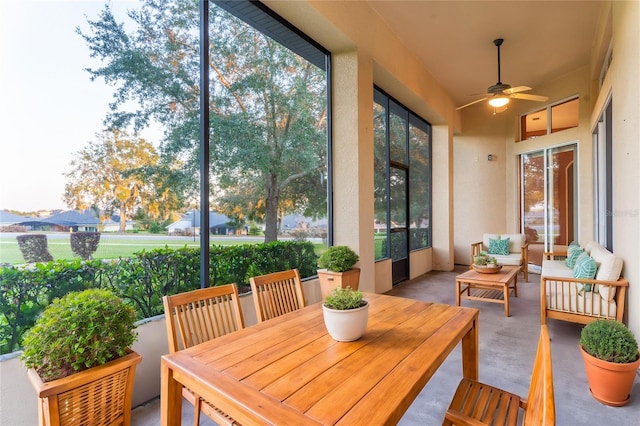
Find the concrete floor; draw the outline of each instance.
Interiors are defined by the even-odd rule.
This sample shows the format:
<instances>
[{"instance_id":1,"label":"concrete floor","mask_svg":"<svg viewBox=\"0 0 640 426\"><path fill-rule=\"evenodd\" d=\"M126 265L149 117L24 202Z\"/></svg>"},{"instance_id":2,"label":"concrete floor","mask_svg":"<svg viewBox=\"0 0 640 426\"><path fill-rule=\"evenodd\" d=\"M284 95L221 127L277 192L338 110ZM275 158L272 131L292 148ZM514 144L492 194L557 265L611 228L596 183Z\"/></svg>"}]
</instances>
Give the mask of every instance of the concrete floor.
<instances>
[{"instance_id":1,"label":"concrete floor","mask_svg":"<svg viewBox=\"0 0 640 426\"><path fill-rule=\"evenodd\" d=\"M462 300L462 306L474 307L480 310L479 332L480 380L526 397L539 333L539 274L529 274L529 283L520 275L518 281L518 298L511 298L511 317L504 317L503 305L484 302ZM609 425L626 426L640 426L640 376L636 377L629 404L623 407L614 408L601 404L591 397L585 375L583 363L578 347L581 325L554 320L548 320L551 339L556 409L556 424L560 426L605 426ZM461 377L461 352L458 347L447 359L407 411L399 424L404 426L419 425L439 425ZM455 276L467 269L459 265L454 272L434 272L409 282L395 286L388 294L404 297L450 304L455 304ZM155 400L145 405L134 409L132 425L137 426L155 426L159 424L159 401ZM187 402L183 407L183 425L192 424L192 410ZM204 415L201 420L201 425L215 425Z\"/></svg>"}]
</instances>

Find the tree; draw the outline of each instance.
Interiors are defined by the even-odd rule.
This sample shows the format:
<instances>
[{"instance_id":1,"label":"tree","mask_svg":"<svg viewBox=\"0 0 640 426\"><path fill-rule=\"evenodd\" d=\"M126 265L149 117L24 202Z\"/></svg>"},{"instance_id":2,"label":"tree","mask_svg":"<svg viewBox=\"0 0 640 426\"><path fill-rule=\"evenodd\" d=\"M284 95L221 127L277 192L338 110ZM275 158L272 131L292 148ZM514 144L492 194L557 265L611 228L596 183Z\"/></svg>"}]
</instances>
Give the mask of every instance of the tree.
<instances>
[{"instance_id":1,"label":"tree","mask_svg":"<svg viewBox=\"0 0 640 426\"><path fill-rule=\"evenodd\" d=\"M127 218L131 216L137 207L142 207L154 217L158 217L163 212L170 210L172 196L168 195L171 191L163 188L161 184L150 177L159 160L158 154L152 144L143 139L129 136L124 132L113 130L97 134L97 141L93 141L77 153L71 163L71 171L65 174L67 181L65 188L64 200L69 207L82 210L94 207L107 216L117 210L120 215L120 231L124 233Z\"/></svg>"},{"instance_id":2,"label":"tree","mask_svg":"<svg viewBox=\"0 0 640 426\"><path fill-rule=\"evenodd\" d=\"M210 67L211 179L216 190L215 204L221 212L239 219L259 219L265 222L265 242L277 239L278 214L296 211L315 216L326 216L326 182L317 177L326 175L326 73L215 5L210 8ZM129 11L129 18L138 25L137 30L129 33L118 23L107 4L96 21L89 21L91 32L78 31L86 41L93 57L100 58L104 66L88 70L92 79L101 78L116 88L107 123L120 127L133 123L136 129L145 126L153 119L166 127L165 139L161 147L162 161L168 163L173 159L181 159L183 167L169 171L178 187L186 194L197 189L199 136L199 90L198 17L197 2L186 0L166 2L147 0L139 11ZM126 110L132 99L140 106L134 112Z\"/></svg>"}]
</instances>

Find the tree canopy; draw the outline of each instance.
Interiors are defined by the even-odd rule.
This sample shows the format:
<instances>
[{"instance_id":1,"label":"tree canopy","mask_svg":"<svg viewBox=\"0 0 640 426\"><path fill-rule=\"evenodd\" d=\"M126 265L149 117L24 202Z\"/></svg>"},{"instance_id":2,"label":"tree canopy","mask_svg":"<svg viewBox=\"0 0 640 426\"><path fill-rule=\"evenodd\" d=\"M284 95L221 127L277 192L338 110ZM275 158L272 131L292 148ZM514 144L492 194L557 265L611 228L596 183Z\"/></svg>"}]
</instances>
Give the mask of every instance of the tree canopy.
<instances>
[{"instance_id":1,"label":"tree canopy","mask_svg":"<svg viewBox=\"0 0 640 426\"><path fill-rule=\"evenodd\" d=\"M71 163L71 171L65 174L67 181L65 187L64 200L70 207L82 210L91 208L100 212L101 218L109 217L116 211L120 213L120 232L125 230L127 218L132 216L136 208L143 208L154 217L166 217L171 209L175 207L176 198L170 189L162 189L162 185L151 177L159 161L159 156L152 144L143 139L129 136L124 132L113 130L97 134L97 141L92 141L85 147L76 153Z\"/></svg>"},{"instance_id":2,"label":"tree canopy","mask_svg":"<svg viewBox=\"0 0 640 426\"><path fill-rule=\"evenodd\" d=\"M212 204L222 213L239 220L263 220L265 224L265 242L277 239L278 215L295 212L315 217L325 216L327 207L326 166L327 162L326 73L312 64L220 8L210 5L210 136L211 150L210 167ZM118 22L107 4L96 21L89 20L90 32L77 31L88 44L92 56L101 60L103 66L88 69L92 79L102 78L115 88L111 111L106 120L108 126L142 128L154 121L164 126L165 138L161 145L159 167L164 169L164 180L172 180L182 201L197 192L199 171L199 50L198 4L191 0L158 1L146 0L139 10L129 10L129 18L135 23L136 29L127 30L124 23ZM182 167L171 168L177 159Z\"/></svg>"}]
</instances>

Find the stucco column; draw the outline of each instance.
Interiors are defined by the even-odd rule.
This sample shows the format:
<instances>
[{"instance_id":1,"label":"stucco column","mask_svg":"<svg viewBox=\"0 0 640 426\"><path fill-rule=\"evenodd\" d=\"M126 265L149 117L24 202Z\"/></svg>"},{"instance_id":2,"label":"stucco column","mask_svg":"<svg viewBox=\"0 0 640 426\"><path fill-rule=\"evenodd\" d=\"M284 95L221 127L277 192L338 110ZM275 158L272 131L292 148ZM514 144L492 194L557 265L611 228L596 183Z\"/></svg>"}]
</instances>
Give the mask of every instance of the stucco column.
<instances>
[{"instance_id":1,"label":"stucco column","mask_svg":"<svg viewBox=\"0 0 640 426\"><path fill-rule=\"evenodd\" d=\"M434 270L451 271L454 267L454 257L453 198L453 138L452 127L445 125L433 125L432 130L432 234L433 241L432 262Z\"/></svg>"},{"instance_id":2,"label":"stucco column","mask_svg":"<svg viewBox=\"0 0 640 426\"><path fill-rule=\"evenodd\" d=\"M347 245L359 254L360 260L358 265L361 269L360 290L371 292L375 291L374 272L374 250L373 227L374 209L373 196L373 135L372 131L373 115L373 71L370 60L364 59L355 51L332 54L333 82L332 100L333 104L332 126L333 130L332 152L333 172L333 217L334 245Z\"/></svg>"}]
</instances>

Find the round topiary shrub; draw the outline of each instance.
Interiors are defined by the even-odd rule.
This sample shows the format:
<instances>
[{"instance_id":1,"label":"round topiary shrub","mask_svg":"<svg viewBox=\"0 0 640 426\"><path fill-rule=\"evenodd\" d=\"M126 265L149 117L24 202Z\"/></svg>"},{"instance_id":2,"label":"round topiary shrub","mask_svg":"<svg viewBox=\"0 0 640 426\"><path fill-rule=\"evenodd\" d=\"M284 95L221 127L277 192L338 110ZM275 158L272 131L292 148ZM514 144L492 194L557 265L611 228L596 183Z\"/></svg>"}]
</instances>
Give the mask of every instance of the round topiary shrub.
<instances>
[{"instance_id":1,"label":"round topiary shrub","mask_svg":"<svg viewBox=\"0 0 640 426\"><path fill-rule=\"evenodd\" d=\"M615 363L629 363L637 360L639 355L637 341L629 329L622 323L612 320L597 320L586 325L581 332L580 344L589 355L602 360Z\"/></svg>"},{"instance_id":2,"label":"round topiary shrub","mask_svg":"<svg viewBox=\"0 0 640 426\"><path fill-rule=\"evenodd\" d=\"M32 328L26 332L23 341L24 350L22 358L27 368L34 368L45 382L65 377L73 373L101 365L126 354L126 350L131 347L137 336L135 329L136 315L134 309L127 305L123 301L108 290L92 289L79 292L71 292L47 306Z\"/></svg>"},{"instance_id":3,"label":"round topiary shrub","mask_svg":"<svg viewBox=\"0 0 640 426\"><path fill-rule=\"evenodd\" d=\"M318 266L321 268L325 268L330 271L337 272L343 272L352 268L353 266L359 259L358 255L353 250L347 246L332 246L324 253L320 257L318 261Z\"/></svg>"}]
</instances>

